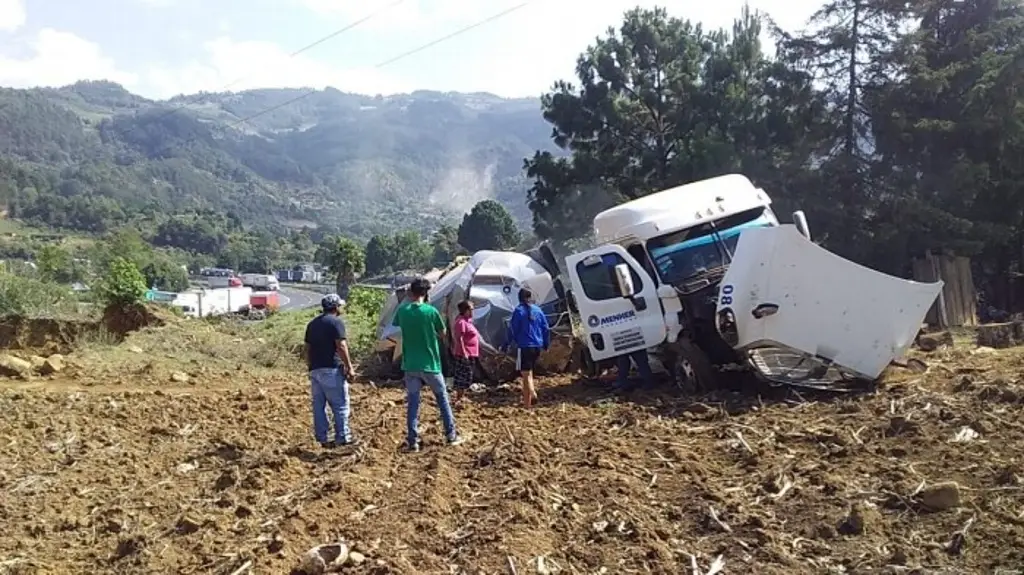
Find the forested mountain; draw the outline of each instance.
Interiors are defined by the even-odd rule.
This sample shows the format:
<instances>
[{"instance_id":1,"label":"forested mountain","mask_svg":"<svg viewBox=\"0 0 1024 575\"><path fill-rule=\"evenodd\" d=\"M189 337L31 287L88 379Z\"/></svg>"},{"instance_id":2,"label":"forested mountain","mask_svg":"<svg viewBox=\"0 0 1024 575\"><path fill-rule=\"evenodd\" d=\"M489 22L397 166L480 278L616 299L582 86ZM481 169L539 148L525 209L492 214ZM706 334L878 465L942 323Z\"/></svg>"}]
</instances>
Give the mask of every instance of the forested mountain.
<instances>
[{"instance_id":1,"label":"forested mountain","mask_svg":"<svg viewBox=\"0 0 1024 575\"><path fill-rule=\"evenodd\" d=\"M538 100L505 100L492 95L425 92L385 97L371 97L326 90L267 89L232 93L202 93L159 102L147 100L109 82L83 82L57 89L0 89L0 200L13 216L55 227L102 232L136 219L209 210L232 216L250 227L277 228L322 225L364 239L375 233L414 228L428 233L446 221L452 221L482 198L495 197L523 221L528 218L522 160L538 148L547 148L550 129L540 117Z\"/></svg>"},{"instance_id":2,"label":"forested mountain","mask_svg":"<svg viewBox=\"0 0 1024 575\"><path fill-rule=\"evenodd\" d=\"M453 254L458 234L448 223L486 196L496 196L521 221L531 217L536 237L561 241L589 235L591 217L602 208L666 188L731 172L743 173L771 194L781 215L797 207L807 211L814 237L833 251L879 270L906 276L912 259L928 252L950 251L973 259L978 286L1015 309L1024 305L1024 93L1024 0L827 0L803 30L777 30L769 15L743 10L729 30L710 30L661 9L628 11L619 24L580 52L575 78L558 82L541 100L504 100L485 94L418 93L381 98L326 91L271 90L185 96L165 102L147 101L111 83L91 82L53 90L0 90L0 198L15 216L55 226L101 232L131 220L152 241L254 269L309 253L327 230L364 241L379 233L409 232L372 245L402 246L433 237L435 253ZM313 234L272 235L271 230L325 223Z\"/></svg>"}]
</instances>

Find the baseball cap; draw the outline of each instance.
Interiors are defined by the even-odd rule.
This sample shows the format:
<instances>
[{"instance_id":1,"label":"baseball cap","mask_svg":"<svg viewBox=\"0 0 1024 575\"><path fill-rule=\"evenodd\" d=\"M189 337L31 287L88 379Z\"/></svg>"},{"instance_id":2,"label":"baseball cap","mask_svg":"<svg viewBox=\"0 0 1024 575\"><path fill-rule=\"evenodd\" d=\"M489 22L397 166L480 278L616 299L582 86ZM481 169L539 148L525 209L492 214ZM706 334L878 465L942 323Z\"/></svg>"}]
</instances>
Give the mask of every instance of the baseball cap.
<instances>
[{"instance_id":1,"label":"baseball cap","mask_svg":"<svg viewBox=\"0 0 1024 575\"><path fill-rule=\"evenodd\" d=\"M345 301L339 295L331 293L322 298L321 303L322 309L325 311L329 311L337 309L345 305Z\"/></svg>"}]
</instances>

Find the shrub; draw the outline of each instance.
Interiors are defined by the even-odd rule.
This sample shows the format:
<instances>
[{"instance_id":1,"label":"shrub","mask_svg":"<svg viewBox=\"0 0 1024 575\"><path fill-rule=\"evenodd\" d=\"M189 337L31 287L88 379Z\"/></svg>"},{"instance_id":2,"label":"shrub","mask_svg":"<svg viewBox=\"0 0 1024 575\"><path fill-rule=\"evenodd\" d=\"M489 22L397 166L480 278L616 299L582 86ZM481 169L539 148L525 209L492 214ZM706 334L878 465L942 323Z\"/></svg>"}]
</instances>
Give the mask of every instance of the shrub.
<instances>
[{"instance_id":1,"label":"shrub","mask_svg":"<svg viewBox=\"0 0 1024 575\"><path fill-rule=\"evenodd\" d=\"M265 320L244 325L236 333L247 340L259 342L251 348L252 358L262 365L268 367L290 366L298 368L304 343L304 334L306 326L320 311L312 309L277 312ZM389 293L384 290L353 286L342 318L346 324L349 347L352 358L357 364L371 354L375 344L377 319Z\"/></svg>"},{"instance_id":2,"label":"shrub","mask_svg":"<svg viewBox=\"0 0 1024 575\"><path fill-rule=\"evenodd\" d=\"M23 277L0 271L0 315L47 316L62 315L76 311L77 305L72 293L64 286L32 278Z\"/></svg>"},{"instance_id":3,"label":"shrub","mask_svg":"<svg viewBox=\"0 0 1024 575\"><path fill-rule=\"evenodd\" d=\"M187 272L178 264L165 257L155 257L141 269L147 286L162 290L180 292L189 288L189 281Z\"/></svg>"},{"instance_id":4,"label":"shrub","mask_svg":"<svg viewBox=\"0 0 1024 575\"><path fill-rule=\"evenodd\" d=\"M108 305L127 306L141 302L147 290L145 278L136 265L123 257L115 257L110 263L100 285L101 294L103 299Z\"/></svg>"},{"instance_id":5,"label":"shrub","mask_svg":"<svg viewBox=\"0 0 1024 575\"><path fill-rule=\"evenodd\" d=\"M362 360L372 352L376 342L376 328L379 315L385 303L389 293L385 290L356 286L351 289L345 308L344 317L349 333L349 344L353 359Z\"/></svg>"}]
</instances>

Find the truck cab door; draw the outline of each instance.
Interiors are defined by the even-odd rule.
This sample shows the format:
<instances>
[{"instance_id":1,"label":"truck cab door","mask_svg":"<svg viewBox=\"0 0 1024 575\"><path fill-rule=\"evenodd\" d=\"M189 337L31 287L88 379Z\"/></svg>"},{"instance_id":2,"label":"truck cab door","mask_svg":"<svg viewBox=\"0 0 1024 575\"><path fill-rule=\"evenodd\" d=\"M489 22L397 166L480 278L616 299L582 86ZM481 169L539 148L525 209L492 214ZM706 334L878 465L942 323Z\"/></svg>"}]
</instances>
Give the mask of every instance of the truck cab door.
<instances>
[{"instance_id":1,"label":"truck cab door","mask_svg":"<svg viewBox=\"0 0 1024 575\"><path fill-rule=\"evenodd\" d=\"M610 358L659 345L665 338L666 330L654 280L646 273L641 265L619 245L607 245L567 257L566 262L574 296L592 358L596 361ZM623 293L623 288L631 289L632 293Z\"/></svg>"}]
</instances>

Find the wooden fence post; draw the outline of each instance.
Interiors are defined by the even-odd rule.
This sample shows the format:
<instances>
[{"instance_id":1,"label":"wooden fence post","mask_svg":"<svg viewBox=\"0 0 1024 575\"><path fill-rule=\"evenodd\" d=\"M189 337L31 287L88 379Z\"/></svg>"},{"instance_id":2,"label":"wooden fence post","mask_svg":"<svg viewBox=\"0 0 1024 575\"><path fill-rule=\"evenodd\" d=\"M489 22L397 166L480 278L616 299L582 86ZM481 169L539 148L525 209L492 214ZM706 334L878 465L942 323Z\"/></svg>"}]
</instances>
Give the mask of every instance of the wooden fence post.
<instances>
[{"instance_id":1,"label":"wooden fence post","mask_svg":"<svg viewBox=\"0 0 1024 575\"><path fill-rule=\"evenodd\" d=\"M976 306L977 300L969 258L950 254L936 255L927 251L923 258L915 259L912 263L914 281L933 283L939 280L944 281L944 286L934 304L926 316L926 322L941 329L978 325Z\"/></svg>"}]
</instances>

